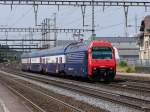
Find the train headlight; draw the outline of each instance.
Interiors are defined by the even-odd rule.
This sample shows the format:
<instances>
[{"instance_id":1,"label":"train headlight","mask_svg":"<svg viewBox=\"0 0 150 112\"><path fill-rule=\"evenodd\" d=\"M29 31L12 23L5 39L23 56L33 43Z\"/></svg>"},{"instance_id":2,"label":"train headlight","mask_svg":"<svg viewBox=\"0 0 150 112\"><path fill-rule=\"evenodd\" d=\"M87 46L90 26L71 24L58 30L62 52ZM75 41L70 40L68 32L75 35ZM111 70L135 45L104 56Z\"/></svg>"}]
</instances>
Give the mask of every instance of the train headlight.
<instances>
[{"instance_id":1,"label":"train headlight","mask_svg":"<svg viewBox=\"0 0 150 112\"><path fill-rule=\"evenodd\" d=\"M113 70L113 67L110 67L110 70Z\"/></svg>"},{"instance_id":2,"label":"train headlight","mask_svg":"<svg viewBox=\"0 0 150 112\"><path fill-rule=\"evenodd\" d=\"M97 70L94 66L93 71L94 74L95 72L96 74Z\"/></svg>"},{"instance_id":3,"label":"train headlight","mask_svg":"<svg viewBox=\"0 0 150 112\"><path fill-rule=\"evenodd\" d=\"M93 69L96 70L95 66Z\"/></svg>"}]
</instances>

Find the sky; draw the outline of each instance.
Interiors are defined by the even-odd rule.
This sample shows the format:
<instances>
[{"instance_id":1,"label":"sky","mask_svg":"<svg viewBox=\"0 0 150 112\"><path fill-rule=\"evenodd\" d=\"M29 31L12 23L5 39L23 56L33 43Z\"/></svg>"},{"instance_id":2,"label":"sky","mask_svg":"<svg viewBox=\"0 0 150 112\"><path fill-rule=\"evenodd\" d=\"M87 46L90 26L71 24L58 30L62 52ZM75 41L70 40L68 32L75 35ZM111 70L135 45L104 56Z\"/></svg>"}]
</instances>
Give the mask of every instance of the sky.
<instances>
[{"instance_id":1,"label":"sky","mask_svg":"<svg viewBox=\"0 0 150 112\"><path fill-rule=\"evenodd\" d=\"M124 11L123 7L105 7L103 12L103 7L95 7L95 22L96 36L101 37L116 37L120 36L121 37L125 36L125 30L124 26L125 22ZM83 28L82 23L82 18L81 7L65 6L60 6L60 7L59 11L57 6L39 6L38 11L38 24L40 25L43 19L46 18L53 18L53 14L56 13L57 21L57 28ZM0 5L0 15L1 13L0 20L0 27L35 27L34 15L34 11L33 6L22 6L16 5L18 6L13 6L11 11L11 7L9 6ZM128 20L128 25L131 27L128 27L128 32L129 36L133 36L136 32L135 27L135 17L137 17L137 26L138 31L142 20L145 16L150 14L150 8L146 8L148 9L146 11L144 7L129 7ZM86 7L85 20L85 24L88 25L84 28L91 29L91 21L92 23L91 17L92 19L91 11L91 7ZM11 38L21 38L26 36L29 34L15 33L8 33L8 37ZM70 34L65 33L61 33L59 34L58 35L58 39L72 39L72 35ZM40 33L36 33L35 32L34 37L38 38L42 37ZM90 38L91 34L92 33L84 33L85 37L86 38ZM1 38L5 38L6 34L4 33L0 33ZM148 0L136 0L139 1L150 1ZM125 0L128 1L136 1L134 0Z\"/></svg>"}]
</instances>

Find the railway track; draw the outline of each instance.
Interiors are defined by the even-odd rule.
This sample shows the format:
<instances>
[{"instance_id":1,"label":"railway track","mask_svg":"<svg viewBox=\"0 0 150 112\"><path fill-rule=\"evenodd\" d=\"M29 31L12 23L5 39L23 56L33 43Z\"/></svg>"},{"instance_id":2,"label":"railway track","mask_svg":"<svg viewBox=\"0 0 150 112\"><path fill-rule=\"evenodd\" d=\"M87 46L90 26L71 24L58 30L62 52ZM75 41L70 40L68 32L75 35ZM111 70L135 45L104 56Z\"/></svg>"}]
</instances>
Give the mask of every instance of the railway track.
<instances>
[{"instance_id":1,"label":"railway track","mask_svg":"<svg viewBox=\"0 0 150 112\"><path fill-rule=\"evenodd\" d=\"M150 94L150 84L143 84L145 83L141 84L137 82L124 82L126 83L121 83L117 84L119 83L115 84L117 83L110 84L108 85L116 88L120 88L123 89L136 91Z\"/></svg>"},{"instance_id":2,"label":"railway track","mask_svg":"<svg viewBox=\"0 0 150 112\"><path fill-rule=\"evenodd\" d=\"M114 83L114 82L108 85L110 87L111 85L111 87L123 89L136 91L137 93L137 91L146 93L150 94L150 83L144 83L143 81L141 82L142 81L137 82L139 81L128 80L122 83ZM103 84L96 83L98 84L96 85L101 85ZM103 85L103 86L107 86L105 85Z\"/></svg>"},{"instance_id":3,"label":"railway track","mask_svg":"<svg viewBox=\"0 0 150 112\"><path fill-rule=\"evenodd\" d=\"M26 73L23 73L11 71L10 73L14 72L13 73L13 74L18 76L18 75L22 77L28 78L29 79L38 81L44 83L52 85L63 88L69 90L77 92L88 95L88 96L92 96L92 97L101 99L116 103L130 107L136 109L143 111L149 112L150 110L150 102L149 100L145 100L138 98L136 98L124 95L118 94L111 92L106 91L98 89L94 89L80 84L71 83L58 81L59 80L53 80L42 77L37 75L37 76L30 75Z\"/></svg>"},{"instance_id":4,"label":"railway track","mask_svg":"<svg viewBox=\"0 0 150 112\"><path fill-rule=\"evenodd\" d=\"M150 82L145 81L147 82L143 81L139 81L135 80L137 81L132 80L128 80L122 83L117 84L119 83L112 83L108 85L110 87L111 85L111 87L123 89L135 91L137 92L138 90L138 92L142 92L150 94ZM96 85L101 85L103 84L96 83L98 84ZM17 71L19 70L21 69L17 69ZM105 85L103 85L103 86L107 86Z\"/></svg>"},{"instance_id":5,"label":"railway track","mask_svg":"<svg viewBox=\"0 0 150 112\"><path fill-rule=\"evenodd\" d=\"M131 80L128 80L122 83L117 84L119 83L115 84L117 83L112 83L107 86L111 87L110 86L118 89L121 88L119 89L123 89L135 91L138 92L136 91L141 92L142 92L150 94L150 82L146 81ZM99 85L99 84L100 83L96 84ZM17 71L19 70L18 68ZM107 85L102 85L105 86Z\"/></svg>"},{"instance_id":6,"label":"railway track","mask_svg":"<svg viewBox=\"0 0 150 112\"><path fill-rule=\"evenodd\" d=\"M35 103L31 101L31 100L27 98L16 90L10 86L6 84L3 82L2 82L5 86L6 87L16 94L17 95L23 99L27 102L32 105L32 108L33 106L35 110L39 112L47 112Z\"/></svg>"},{"instance_id":7,"label":"railway track","mask_svg":"<svg viewBox=\"0 0 150 112\"><path fill-rule=\"evenodd\" d=\"M63 105L67 108L73 112L85 112L85 111L80 109L65 102L60 100L45 93L41 91L27 86L13 79L9 79L7 80L11 80L11 81L16 83L22 87L22 88L26 88L30 90L35 91L37 93L41 94L41 95L53 100L59 104ZM30 104L33 105L31 106L35 108L33 109L35 109L39 112L48 112L46 111L39 106L37 106L39 105L35 103L31 100L25 96L23 95L15 89L9 85L7 85L4 81L3 83L4 85L17 95L26 101ZM50 112L55 112L53 111L47 111Z\"/></svg>"}]
</instances>

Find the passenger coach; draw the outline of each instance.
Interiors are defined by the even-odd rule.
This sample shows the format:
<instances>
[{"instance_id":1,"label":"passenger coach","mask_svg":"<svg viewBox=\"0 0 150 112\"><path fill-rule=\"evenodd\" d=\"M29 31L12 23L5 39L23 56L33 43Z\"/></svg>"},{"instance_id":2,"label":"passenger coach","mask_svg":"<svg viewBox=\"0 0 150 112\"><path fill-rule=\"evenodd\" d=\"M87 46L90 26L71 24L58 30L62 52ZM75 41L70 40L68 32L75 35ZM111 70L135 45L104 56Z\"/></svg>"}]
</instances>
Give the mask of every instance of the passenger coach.
<instances>
[{"instance_id":1,"label":"passenger coach","mask_svg":"<svg viewBox=\"0 0 150 112\"><path fill-rule=\"evenodd\" d=\"M22 70L27 71L39 72L50 73L60 75L60 74L76 76L84 77L88 77L90 79L94 80L98 80L102 79L108 81L113 80L116 74L116 66L115 51L113 47L110 42L104 41L90 41L92 42L78 43L72 43L67 45L63 47L57 47L49 49L37 51L36 52L26 53L22 55Z\"/></svg>"}]
</instances>

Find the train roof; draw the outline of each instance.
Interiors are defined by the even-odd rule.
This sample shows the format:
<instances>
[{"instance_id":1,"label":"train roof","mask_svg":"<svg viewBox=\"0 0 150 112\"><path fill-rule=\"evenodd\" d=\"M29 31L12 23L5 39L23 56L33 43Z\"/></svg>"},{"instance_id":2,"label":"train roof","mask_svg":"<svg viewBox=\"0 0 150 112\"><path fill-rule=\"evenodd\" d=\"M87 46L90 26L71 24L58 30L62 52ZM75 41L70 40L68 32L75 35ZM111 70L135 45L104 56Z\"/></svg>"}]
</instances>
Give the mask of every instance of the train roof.
<instances>
[{"instance_id":1,"label":"train roof","mask_svg":"<svg viewBox=\"0 0 150 112\"><path fill-rule=\"evenodd\" d=\"M37 51L32 52L30 53L26 53L22 55L22 58L39 57L42 57L50 55L57 55L61 54L59 55L66 53L74 52L87 51L88 49L88 47L91 42L91 41L86 41L84 42L76 42L68 44L64 46L61 46L48 49ZM106 44L107 45L112 45L108 42L104 41L100 41L99 42L101 42L102 45ZM98 44L98 42L99 41L92 41L92 45L93 44Z\"/></svg>"},{"instance_id":2,"label":"train roof","mask_svg":"<svg viewBox=\"0 0 150 112\"><path fill-rule=\"evenodd\" d=\"M57 53L57 55L66 53L70 52L81 51L85 51L87 49L87 45L82 43L76 42L72 43L71 43L64 46L61 46L48 49L35 51L33 52L28 53L24 53L22 56L22 58L33 57L45 56L52 55L56 55Z\"/></svg>"},{"instance_id":3,"label":"train roof","mask_svg":"<svg viewBox=\"0 0 150 112\"><path fill-rule=\"evenodd\" d=\"M89 42L82 42L84 43L80 42L81 43L77 42L79 43L73 43L68 46L65 51L65 53L75 52L79 51L77 52L86 51L87 51L89 44Z\"/></svg>"},{"instance_id":4,"label":"train roof","mask_svg":"<svg viewBox=\"0 0 150 112\"><path fill-rule=\"evenodd\" d=\"M43 56L54 55L58 54L62 54L64 50L65 46L60 46L58 47L53 48L49 49L41 50L36 51L26 54L25 53L22 57L24 58L29 57L37 57L41 56L39 57Z\"/></svg>"}]
</instances>

